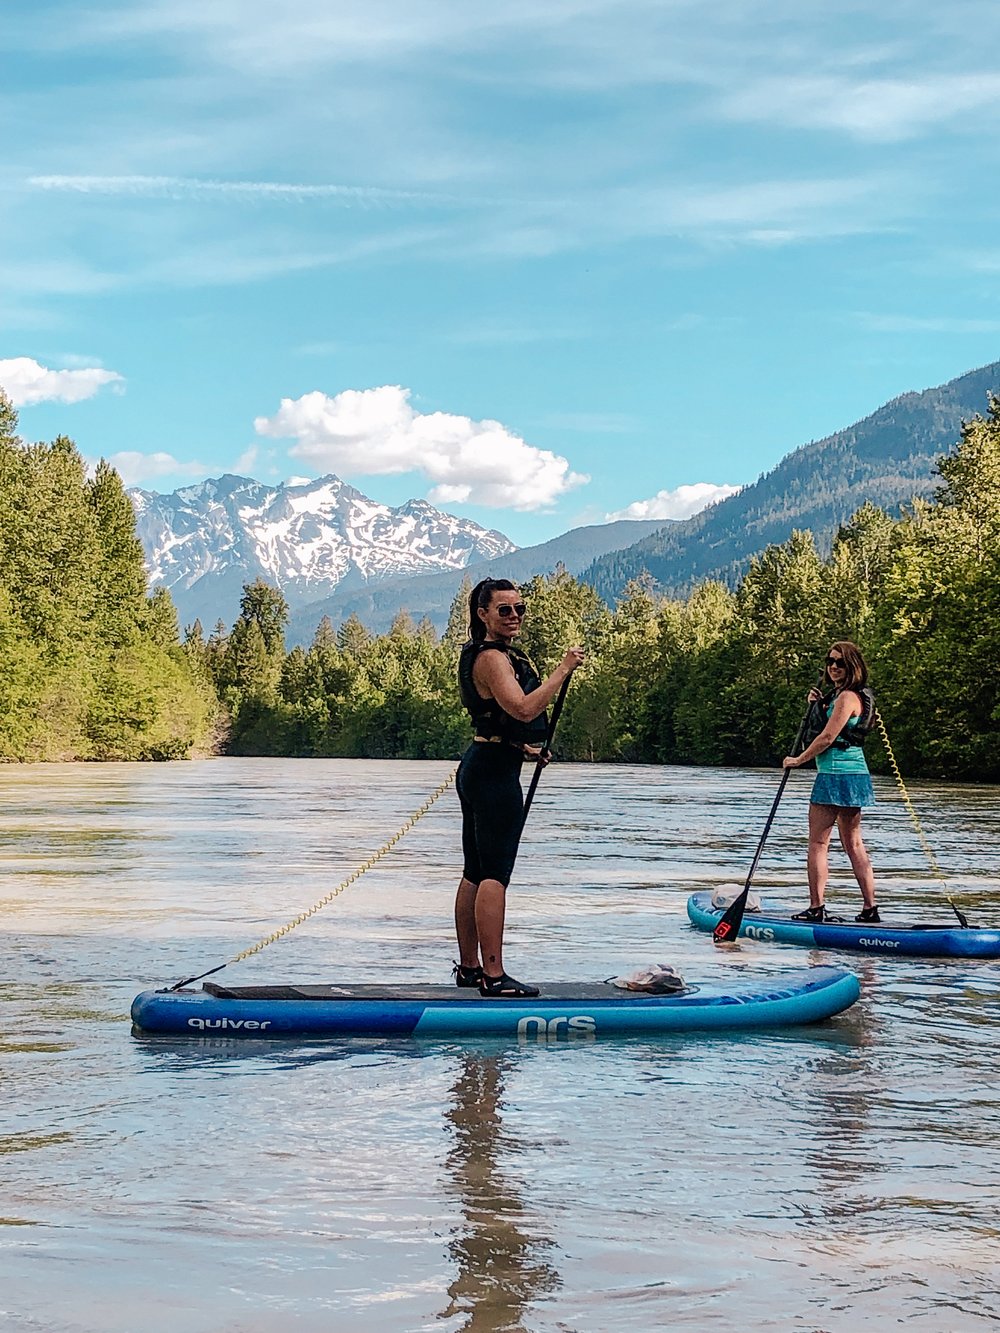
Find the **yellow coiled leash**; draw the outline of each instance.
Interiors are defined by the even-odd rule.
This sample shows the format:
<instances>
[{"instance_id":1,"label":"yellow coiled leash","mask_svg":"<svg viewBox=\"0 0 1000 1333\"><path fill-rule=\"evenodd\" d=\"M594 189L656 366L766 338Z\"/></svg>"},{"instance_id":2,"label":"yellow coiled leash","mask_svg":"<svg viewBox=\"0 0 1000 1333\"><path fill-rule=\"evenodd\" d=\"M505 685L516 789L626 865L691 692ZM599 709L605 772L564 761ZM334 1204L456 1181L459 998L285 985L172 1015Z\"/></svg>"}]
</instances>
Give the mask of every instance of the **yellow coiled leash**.
<instances>
[{"instance_id":1,"label":"yellow coiled leash","mask_svg":"<svg viewBox=\"0 0 1000 1333\"><path fill-rule=\"evenodd\" d=\"M321 910L336 898L390 851L443 794L453 782L457 772L457 767L422 805L406 821L395 834L344 880L310 907L253 945L221 964L203 973L180 981L168 989L175 991L181 989L258 953L271 944L282 938Z\"/></svg>"},{"instance_id":2,"label":"yellow coiled leash","mask_svg":"<svg viewBox=\"0 0 1000 1333\"><path fill-rule=\"evenodd\" d=\"M946 899L963 927L969 927L968 920L956 905L947 890L947 882L923 830L918 816L907 791L889 740L885 725L880 713L876 710L875 719L894 775L901 794L904 805L910 817L922 847L928 859L932 872L944 885Z\"/></svg>"}]
</instances>

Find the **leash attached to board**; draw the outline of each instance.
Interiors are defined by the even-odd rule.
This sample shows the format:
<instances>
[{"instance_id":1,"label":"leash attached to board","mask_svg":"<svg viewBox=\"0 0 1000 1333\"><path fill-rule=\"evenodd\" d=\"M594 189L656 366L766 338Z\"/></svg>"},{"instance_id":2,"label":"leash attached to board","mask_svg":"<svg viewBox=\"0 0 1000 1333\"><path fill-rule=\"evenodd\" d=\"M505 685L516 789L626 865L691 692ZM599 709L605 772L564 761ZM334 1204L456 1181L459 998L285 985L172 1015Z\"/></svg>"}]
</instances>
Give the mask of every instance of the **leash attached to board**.
<instances>
[{"instance_id":1,"label":"leash attached to board","mask_svg":"<svg viewBox=\"0 0 1000 1333\"><path fill-rule=\"evenodd\" d=\"M324 908L387 854L444 793L455 779L457 768L407 820L396 833L351 874L336 887L303 912L252 946L242 951L225 962L200 974L186 978L167 989L171 991L178 991L256 954L286 935Z\"/></svg>"}]
</instances>

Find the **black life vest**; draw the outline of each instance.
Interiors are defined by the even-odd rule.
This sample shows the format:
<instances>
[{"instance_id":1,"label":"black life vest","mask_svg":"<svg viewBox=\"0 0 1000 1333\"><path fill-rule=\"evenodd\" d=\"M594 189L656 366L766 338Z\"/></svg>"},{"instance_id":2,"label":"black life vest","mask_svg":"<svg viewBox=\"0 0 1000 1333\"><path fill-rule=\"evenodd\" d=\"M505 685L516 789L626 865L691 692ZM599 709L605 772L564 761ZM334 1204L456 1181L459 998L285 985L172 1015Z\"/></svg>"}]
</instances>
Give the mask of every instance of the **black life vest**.
<instances>
[{"instance_id":1,"label":"black life vest","mask_svg":"<svg viewBox=\"0 0 1000 1333\"><path fill-rule=\"evenodd\" d=\"M862 713L844 728L832 743L833 747L844 750L854 746L863 747L876 722L876 706L874 692L866 686L851 691L859 697L862 705ZM829 720L828 710L837 692L829 691L823 698L810 706L807 723L803 737L803 748L807 747L825 728Z\"/></svg>"},{"instance_id":2,"label":"black life vest","mask_svg":"<svg viewBox=\"0 0 1000 1333\"><path fill-rule=\"evenodd\" d=\"M471 717L475 734L485 737L499 736L513 744L542 744L547 733L548 723L545 711L530 722L519 721L506 713L495 699L481 697L473 679L474 664L481 651L496 650L505 653L511 663L517 682L524 693L528 694L537 689L541 681L527 656L519 648L494 641L477 642L470 640L462 648L459 660L458 679L462 702Z\"/></svg>"}]
</instances>

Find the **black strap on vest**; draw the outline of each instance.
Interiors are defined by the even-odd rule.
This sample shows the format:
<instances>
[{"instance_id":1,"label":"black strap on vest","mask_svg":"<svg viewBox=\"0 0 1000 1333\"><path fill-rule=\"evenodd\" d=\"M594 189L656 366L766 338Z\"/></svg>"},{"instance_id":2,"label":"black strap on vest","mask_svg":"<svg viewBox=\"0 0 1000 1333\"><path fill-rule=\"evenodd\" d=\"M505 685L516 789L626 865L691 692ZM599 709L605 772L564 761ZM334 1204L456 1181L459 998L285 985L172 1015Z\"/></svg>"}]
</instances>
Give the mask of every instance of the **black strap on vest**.
<instances>
[{"instance_id":1,"label":"black strap on vest","mask_svg":"<svg viewBox=\"0 0 1000 1333\"><path fill-rule=\"evenodd\" d=\"M856 718L852 727L849 723L832 743L833 747L844 750L854 746L863 747L868 736L875 726L876 709L874 693L868 686L850 689L861 699L862 713ZM810 706L806 726L804 748L823 731L829 720L828 710L836 692L832 691Z\"/></svg>"},{"instance_id":2,"label":"black strap on vest","mask_svg":"<svg viewBox=\"0 0 1000 1333\"><path fill-rule=\"evenodd\" d=\"M547 730L547 718L544 712L530 722L522 722L508 715L495 699L481 696L475 686L473 668L480 652L490 650L504 652L511 664L518 683L525 694L533 692L542 683L530 661L522 651L514 646L491 640L477 642L470 640L462 647L458 670L459 686L463 705L470 714L475 734L487 737L499 736L512 744L538 744L543 741Z\"/></svg>"}]
</instances>

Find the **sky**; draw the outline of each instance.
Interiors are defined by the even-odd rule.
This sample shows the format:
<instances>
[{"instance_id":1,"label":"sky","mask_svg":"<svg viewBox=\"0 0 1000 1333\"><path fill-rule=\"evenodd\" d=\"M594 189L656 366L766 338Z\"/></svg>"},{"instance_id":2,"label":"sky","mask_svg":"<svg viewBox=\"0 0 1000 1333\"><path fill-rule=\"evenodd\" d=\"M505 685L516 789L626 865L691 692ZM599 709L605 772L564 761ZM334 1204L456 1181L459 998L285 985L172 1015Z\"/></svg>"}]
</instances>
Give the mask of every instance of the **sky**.
<instances>
[{"instance_id":1,"label":"sky","mask_svg":"<svg viewBox=\"0 0 1000 1333\"><path fill-rule=\"evenodd\" d=\"M87 459L110 458L128 483L163 492L230 471L274 484L335 473L383 504L421 497L529 545L610 517L681 518L768 471L790 450L853 423L899 393L938 384L1000 357L1000 71L1000 8L993 0L818 2L814 0L507 0L501 7L437 0L4 0L0 94L0 383L17 406L25 440L71 435Z\"/></svg>"}]
</instances>

